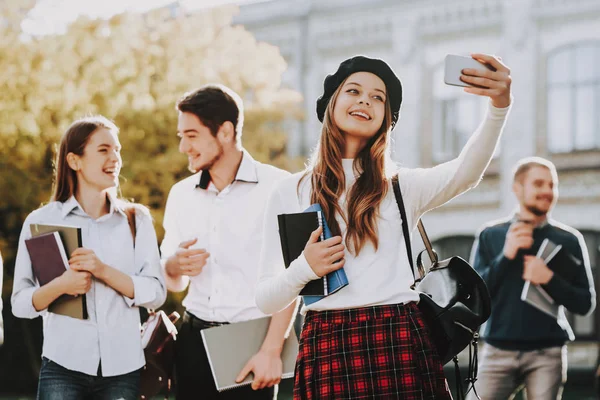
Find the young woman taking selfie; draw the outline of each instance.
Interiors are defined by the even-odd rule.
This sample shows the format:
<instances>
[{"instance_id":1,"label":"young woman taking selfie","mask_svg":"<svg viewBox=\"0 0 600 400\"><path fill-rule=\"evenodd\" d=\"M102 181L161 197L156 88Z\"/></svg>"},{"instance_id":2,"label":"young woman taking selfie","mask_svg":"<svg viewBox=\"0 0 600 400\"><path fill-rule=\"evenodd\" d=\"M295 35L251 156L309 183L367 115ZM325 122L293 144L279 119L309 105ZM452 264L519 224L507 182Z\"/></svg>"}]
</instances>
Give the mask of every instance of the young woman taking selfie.
<instances>
[{"instance_id":1,"label":"young woman taking selfie","mask_svg":"<svg viewBox=\"0 0 600 400\"><path fill-rule=\"evenodd\" d=\"M305 318L296 367L294 399L352 399L356 398L451 399L439 358L417 305L419 295L411 289L413 279L403 240L400 216L391 185L391 178L398 173L411 231L423 214L477 185L491 159L505 123L511 101L509 69L496 57L475 53L474 58L495 67L495 72L463 69L462 81L486 88L467 87L465 92L490 98L486 115L457 158L449 162L427 169L400 168L390 161L390 134L399 117L402 94L401 81L384 61L359 56L343 61L336 72L325 79L323 95L317 100L317 116L323 124L319 143L306 170L283 181L274 189L267 206L259 283L256 298L259 308L270 315L291 303L307 283L343 266L350 284L332 295L303 308ZM301 212L314 202L320 204L334 237L319 242L320 228L312 234L302 254L285 269L279 242L277 214ZM397 135L396 141L402 142L402 135Z\"/></svg>"}]
</instances>

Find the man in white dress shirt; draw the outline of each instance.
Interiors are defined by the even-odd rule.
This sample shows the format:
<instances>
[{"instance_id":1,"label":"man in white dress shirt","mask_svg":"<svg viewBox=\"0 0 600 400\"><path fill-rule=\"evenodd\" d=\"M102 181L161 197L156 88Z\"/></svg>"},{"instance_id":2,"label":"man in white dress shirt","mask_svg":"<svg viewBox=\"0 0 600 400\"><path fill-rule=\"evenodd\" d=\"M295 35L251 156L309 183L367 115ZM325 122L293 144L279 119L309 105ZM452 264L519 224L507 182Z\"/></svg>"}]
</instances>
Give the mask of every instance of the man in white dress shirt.
<instances>
[{"instance_id":1,"label":"man in white dress shirt","mask_svg":"<svg viewBox=\"0 0 600 400\"><path fill-rule=\"evenodd\" d=\"M200 333L202 329L227 323L233 323L260 318L266 316L256 306L254 296L258 274L264 212L268 196L275 183L288 176L288 172L255 161L241 145L243 109L241 98L229 88L219 85L209 85L187 94L176 104L179 111L178 123L179 151L188 156L189 168L195 174L175 184L169 194L164 219L165 236L161 246L162 257L169 290L179 292L189 287L188 293L182 302L186 309L176 345L177 399L251 399L273 399L274 387L280 380L282 373L281 353L285 333L290 324L294 310L294 303L282 311L273 315L269 330L260 350L239 373L239 382L251 371L255 377L253 385L218 393L215 387Z\"/></svg>"}]
</instances>

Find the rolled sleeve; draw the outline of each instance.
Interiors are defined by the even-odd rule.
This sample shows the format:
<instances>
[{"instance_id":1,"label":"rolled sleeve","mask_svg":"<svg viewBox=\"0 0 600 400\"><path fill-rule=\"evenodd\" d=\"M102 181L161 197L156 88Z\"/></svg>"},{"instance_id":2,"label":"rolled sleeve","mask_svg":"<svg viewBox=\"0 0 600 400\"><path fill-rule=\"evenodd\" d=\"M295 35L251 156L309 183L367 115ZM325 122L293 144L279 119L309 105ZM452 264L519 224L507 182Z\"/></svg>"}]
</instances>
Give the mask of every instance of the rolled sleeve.
<instances>
[{"instance_id":1,"label":"rolled sleeve","mask_svg":"<svg viewBox=\"0 0 600 400\"><path fill-rule=\"evenodd\" d=\"M156 235L149 212L138 212L136 215L138 220L136 232L135 254L136 274L131 276L134 287L134 298L123 297L129 307L140 306L150 308L157 308L161 306L166 299L166 284L161 266Z\"/></svg>"},{"instance_id":2,"label":"rolled sleeve","mask_svg":"<svg viewBox=\"0 0 600 400\"><path fill-rule=\"evenodd\" d=\"M12 312L15 317L31 319L35 318L44 314L46 310L37 311L34 307L32 301L33 295L39 287L39 285L33 274L31 262L27 248L24 241L32 236L29 231L30 223L29 216L23 225L22 231L20 236L15 265L15 270L13 284L13 290L11 298L11 302Z\"/></svg>"}]
</instances>

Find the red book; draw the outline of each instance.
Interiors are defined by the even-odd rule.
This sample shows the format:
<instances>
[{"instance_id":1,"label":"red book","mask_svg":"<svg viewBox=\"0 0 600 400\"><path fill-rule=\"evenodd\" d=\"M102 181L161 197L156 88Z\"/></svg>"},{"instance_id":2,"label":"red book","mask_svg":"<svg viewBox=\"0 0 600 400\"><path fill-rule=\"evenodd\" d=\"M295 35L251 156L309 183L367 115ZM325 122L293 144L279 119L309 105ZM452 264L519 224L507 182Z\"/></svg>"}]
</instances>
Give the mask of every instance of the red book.
<instances>
[{"instance_id":1,"label":"red book","mask_svg":"<svg viewBox=\"0 0 600 400\"><path fill-rule=\"evenodd\" d=\"M65 272L68 265L68 260L63 243L58 232L51 232L24 240L30 256L34 276L35 276L41 286L48 283Z\"/></svg>"}]
</instances>

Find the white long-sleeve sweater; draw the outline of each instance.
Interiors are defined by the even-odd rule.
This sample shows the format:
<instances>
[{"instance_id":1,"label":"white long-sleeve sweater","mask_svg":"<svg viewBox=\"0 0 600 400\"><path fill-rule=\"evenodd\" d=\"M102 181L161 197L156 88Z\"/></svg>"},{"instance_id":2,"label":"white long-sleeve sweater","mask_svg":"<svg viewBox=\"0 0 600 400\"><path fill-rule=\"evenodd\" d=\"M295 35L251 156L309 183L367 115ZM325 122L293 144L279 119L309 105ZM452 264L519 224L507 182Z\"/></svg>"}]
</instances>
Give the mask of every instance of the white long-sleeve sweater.
<instances>
[{"instance_id":1,"label":"white long-sleeve sweater","mask_svg":"<svg viewBox=\"0 0 600 400\"><path fill-rule=\"evenodd\" d=\"M350 284L334 294L304 308L302 312L318 310L343 309L418 301L418 294L410 288L413 282L413 277L408 260L402 232L400 216L391 185L380 207L380 216L377 222L379 245L377 251L369 241L356 257L346 250L344 268ZM408 169L403 167L398 170L401 189L405 204L411 234L422 214L443 204L477 185L490 161L502 132L510 107L499 109L490 104L485 118L456 159L431 168ZM303 173L297 173L279 182L269 198L265 215L259 279L256 294L256 303L264 313L271 314L280 311L294 300L307 282L318 278L302 254L285 269L279 238L277 214L301 212L310 205L310 179L303 180L298 194L298 185ZM346 190L356 181L351 159L343 159L343 164L346 180ZM345 240L346 227L342 218L336 216ZM345 197L339 201L345 211Z\"/></svg>"}]
</instances>

